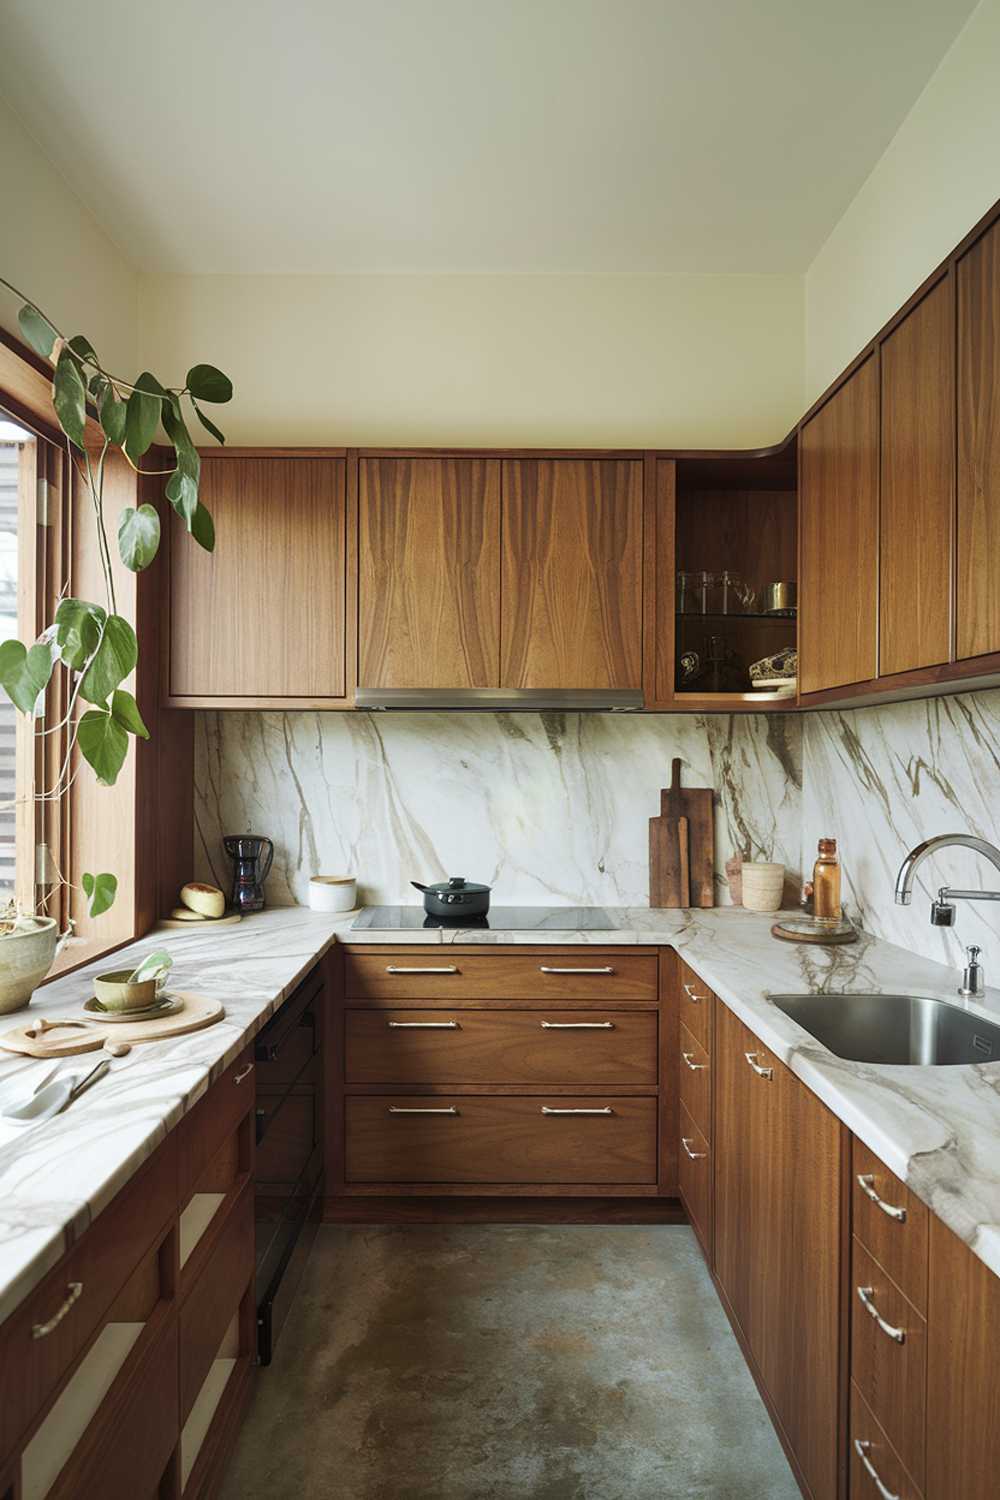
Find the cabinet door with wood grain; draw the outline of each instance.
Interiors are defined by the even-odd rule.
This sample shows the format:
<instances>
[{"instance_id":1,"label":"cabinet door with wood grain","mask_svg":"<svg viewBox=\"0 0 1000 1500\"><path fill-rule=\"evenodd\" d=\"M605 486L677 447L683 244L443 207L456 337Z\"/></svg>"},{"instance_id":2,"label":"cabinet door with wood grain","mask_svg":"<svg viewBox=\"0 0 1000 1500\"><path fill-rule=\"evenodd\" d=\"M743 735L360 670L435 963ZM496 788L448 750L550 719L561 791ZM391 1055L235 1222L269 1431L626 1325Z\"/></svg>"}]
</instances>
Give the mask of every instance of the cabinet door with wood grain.
<instances>
[{"instance_id":1,"label":"cabinet door with wood grain","mask_svg":"<svg viewBox=\"0 0 1000 1500\"><path fill-rule=\"evenodd\" d=\"M871 355L802 427L800 437L800 506L801 528L799 636L801 693L809 693L874 679L877 669L878 523L878 382L875 357Z\"/></svg>"},{"instance_id":2,"label":"cabinet door with wood grain","mask_svg":"<svg viewBox=\"0 0 1000 1500\"><path fill-rule=\"evenodd\" d=\"M460 689L497 687L499 680L500 596L500 465L497 459L420 457L400 458L361 458L359 476L359 682L363 687Z\"/></svg>"},{"instance_id":3,"label":"cabinet door with wood grain","mask_svg":"<svg viewBox=\"0 0 1000 1500\"><path fill-rule=\"evenodd\" d=\"M958 330L957 414L958 418L957 533L957 657L964 658L1000 651L1000 360L1000 225L994 225L970 249L957 264Z\"/></svg>"},{"instance_id":4,"label":"cabinet door with wood grain","mask_svg":"<svg viewBox=\"0 0 1000 1500\"><path fill-rule=\"evenodd\" d=\"M642 461L587 459L511 459L503 462L502 503L501 686L516 689L639 689L642 676Z\"/></svg>"},{"instance_id":5,"label":"cabinet door with wood grain","mask_svg":"<svg viewBox=\"0 0 1000 1500\"><path fill-rule=\"evenodd\" d=\"M881 345L881 488L879 634L879 676L948 662L951 651L952 543L955 474L954 295L952 278L946 276L916 305Z\"/></svg>"},{"instance_id":6,"label":"cabinet door with wood grain","mask_svg":"<svg viewBox=\"0 0 1000 1500\"><path fill-rule=\"evenodd\" d=\"M715 1175L715 1273L733 1314L751 1350L757 1348L765 1315L763 1267L766 1255L767 1159L772 1131L771 1114L773 1092L747 1062L747 1053L756 1055L757 1040L725 1005L716 1001L715 1038L715 1108L714 1131Z\"/></svg>"},{"instance_id":7,"label":"cabinet door with wood grain","mask_svg":"<svg viewBox=\"0 0 1000 1500\"><path fill-rule=\"evenodd\" d=\"M170 516L170 633L167 689L169 700L195 705L200 701L229 700L236 706L344 700L347 686L346 647L347 538L344 458L334 457L251 457L219 455L203 462L201 495L215 522L216 551L206 554Z\"/></svg>"}]
</instances>

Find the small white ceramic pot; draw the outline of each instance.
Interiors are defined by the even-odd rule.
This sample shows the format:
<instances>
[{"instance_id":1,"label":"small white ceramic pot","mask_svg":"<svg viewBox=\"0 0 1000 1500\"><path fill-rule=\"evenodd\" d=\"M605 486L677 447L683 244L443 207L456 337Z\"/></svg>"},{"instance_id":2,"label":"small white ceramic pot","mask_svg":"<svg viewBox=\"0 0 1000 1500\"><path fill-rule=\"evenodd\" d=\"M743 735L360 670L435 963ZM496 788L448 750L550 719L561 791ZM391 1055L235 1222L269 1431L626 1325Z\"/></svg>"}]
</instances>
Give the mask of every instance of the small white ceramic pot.
<instances>
[{"instance_id":1,"label":"small white ceramic pot","mask_svg":"<svg viewBox=\"0 0 1000 1500\"><path fill-rule=\"evenodd\" d=\"M351 876L336 876L319 875L311 877L309 885L309 904L311 909L322 912L346 912L355 909L357 898L357 885L356 878Z\"/></svg>"},{"instance_id":2,"label":"small white ceramic pot","mask_svg":"<svg viewBox=\"0 0 1000 1500\"><path fill-rule=\"evenodd\" d=\"M750 862L744 860L742 864L742 904L747 909L759 912L774 912L780 910L784 886L785 868L783 864L764 862Z\"/></svg>"}]
</instances>

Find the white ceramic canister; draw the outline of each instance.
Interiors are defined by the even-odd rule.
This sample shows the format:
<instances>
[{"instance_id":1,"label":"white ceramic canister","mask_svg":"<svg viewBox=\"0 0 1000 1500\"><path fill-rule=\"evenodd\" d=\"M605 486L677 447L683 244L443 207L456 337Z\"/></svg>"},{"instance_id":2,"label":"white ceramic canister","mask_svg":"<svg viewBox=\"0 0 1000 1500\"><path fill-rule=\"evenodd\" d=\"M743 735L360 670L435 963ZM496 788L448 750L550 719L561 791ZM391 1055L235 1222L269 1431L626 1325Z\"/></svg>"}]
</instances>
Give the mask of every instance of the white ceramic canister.
<instances>
[{"instance_id":1,"label":"white ceramic canister","mask_svg":"<svg viewBox=\"0 0 1000 1500\"><path fill-rule=\"evenodd\" d=\"M747 909L760 912L774 912L781 908L784 884L785 868L783 864L764 862L751 862L744 860L742 864L742 904Z\"/></svg>"},{"instance_id":2,"label":"white ceramic canister","mask_svg":"<svg viewBox=\"0 0 1000 1500\"><path fill-rule=\"evenodd\" d=\"M309 905L312 910L324 912L346 912L355 909L357 898L357 883L355 877L344 875L317 875L310 878L309 887Z\"/></svg>"}]
</instances>

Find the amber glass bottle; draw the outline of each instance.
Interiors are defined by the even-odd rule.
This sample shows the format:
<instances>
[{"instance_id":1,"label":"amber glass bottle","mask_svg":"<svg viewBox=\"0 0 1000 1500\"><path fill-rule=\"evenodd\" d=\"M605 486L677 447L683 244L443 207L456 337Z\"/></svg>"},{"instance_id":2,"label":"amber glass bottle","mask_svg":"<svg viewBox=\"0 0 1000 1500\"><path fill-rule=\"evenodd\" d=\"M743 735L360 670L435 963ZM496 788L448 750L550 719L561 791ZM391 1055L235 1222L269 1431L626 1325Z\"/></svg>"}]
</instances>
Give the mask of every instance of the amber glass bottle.
<instances>
[{"instance_id":1,"label":"amber glass bottle","mask_svg":"<svg viewBox=\"0 0 1000 1500\"><path fill-rule=\"evenodd\" d=\"M818 845L818 855L814 866L813 877L814 918L821 925L835 926L840 922L842 914L841 895L841 871L838 857L836 840L832 838L820 838Z\"/></svg>"}]
</instances>

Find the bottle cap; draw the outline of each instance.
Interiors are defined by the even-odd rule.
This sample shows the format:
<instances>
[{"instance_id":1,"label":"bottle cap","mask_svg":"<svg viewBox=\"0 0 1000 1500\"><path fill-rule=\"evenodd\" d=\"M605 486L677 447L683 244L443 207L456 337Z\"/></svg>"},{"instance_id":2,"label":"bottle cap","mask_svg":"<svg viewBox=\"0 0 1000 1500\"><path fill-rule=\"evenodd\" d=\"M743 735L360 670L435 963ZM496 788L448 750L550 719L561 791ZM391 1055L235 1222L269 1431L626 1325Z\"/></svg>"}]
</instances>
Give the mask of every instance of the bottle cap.
<instances>
[{"instance_id":1,"label":"bottle cap","mask_svg":"<svg viewBox=\"0 0 1000 1500\"><path fill-rule=\"evenodd\" d=\"M827 838L820 838L818 842L818 851L822 854L835 854L837 851L837 842L835 838L825 837Z\"/></svg>"}]
</instances>

